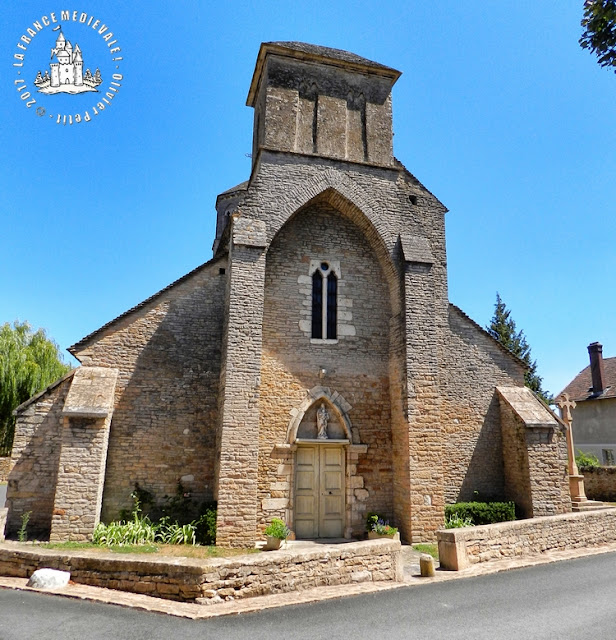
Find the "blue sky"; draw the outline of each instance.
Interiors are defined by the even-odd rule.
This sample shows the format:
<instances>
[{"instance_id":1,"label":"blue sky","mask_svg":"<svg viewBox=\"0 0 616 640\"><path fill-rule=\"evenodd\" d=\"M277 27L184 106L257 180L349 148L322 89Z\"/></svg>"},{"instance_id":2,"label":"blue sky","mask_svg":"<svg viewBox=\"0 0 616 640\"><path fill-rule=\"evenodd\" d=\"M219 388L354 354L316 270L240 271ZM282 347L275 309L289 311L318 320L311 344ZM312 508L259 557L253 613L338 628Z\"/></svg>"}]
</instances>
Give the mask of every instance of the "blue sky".
<instances>
[{"instance_id":1,"label":"blue sky","mask_svg":"<svg viewBox=\"0 0 616 640\"><path fill-rule=\"evenodd\" d=\"M241 3L181 1L120 2L112 0L61 5L52 0L20 0L0 8L0 143L5 154L0 173L1 250L0 255L0 322L20 319L45 328L62 350L211 257L217 194L249 177L253 111L244 104L261 41L298 40L349 50L404 72L394 89L394 151L399 160L448 207L447 232L450 299L483 326L491 319L497 290L530 343L546 388L555 394L588 362L586 346L596 339L604 344L604 356L616 355L614 278L616 180L615 73L599 68L592 56L578 47L583 0L498 1L468 0L363 2L313 1ZM83 50L85 67L100 67L105 87L112 72L123 75L116 97L88 122L59 126L49 115L86 112L95 101L90 96L40 96L31 85L38 69L45 70L56 34L45 26L27 45L22 69L13 66L17 42L35 20L64 10L83 12L107 25L121 48L116 70L102 35L77 22L62 22L64 35ZM18 90L22 76L37 102L28 109Z\"/></svg>"}]
</instances>

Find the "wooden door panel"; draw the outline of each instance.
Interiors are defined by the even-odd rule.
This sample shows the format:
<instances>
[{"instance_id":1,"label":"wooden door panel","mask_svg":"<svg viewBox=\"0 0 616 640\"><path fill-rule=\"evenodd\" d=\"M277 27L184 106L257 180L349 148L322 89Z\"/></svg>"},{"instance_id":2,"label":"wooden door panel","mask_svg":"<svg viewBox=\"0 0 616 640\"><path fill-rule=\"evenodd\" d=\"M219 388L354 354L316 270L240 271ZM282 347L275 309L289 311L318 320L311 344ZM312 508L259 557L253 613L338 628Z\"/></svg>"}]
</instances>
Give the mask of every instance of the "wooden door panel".
<instances>
[{"instance_id":1,"label":"wooden door panel","mask_svg":"<svg viewBox=\"0 0 616 640\"><path fill-rule=\"evenodd\" d=\"M316 446L308 446L306 447L298 447L296 455L296 465L295 510L295 532L297 538L311 538L318 537L318 503L319 495L318 450Z\"/></svg>"},{"instance_id":2,"label":"wooden door panel","mask_svg":"<svg viewBox=\"0 0 616 640\"><path fill-rule=\"evenodd\" d=\"M319 458L320 466L320 504L319 533L321 537L342 537L344 532L344 450L340 447L322 446Z\"/></svg>"},{"instance_id":3,"label":"wooden door panel","mask_svg":"<svg viewBox=\"0 0 616 640\"><path fill-rule=\"evenodd\" d=\"M344 528L345 505L344 500L345 453L343 448L326 445L307 445L298 447L296 454L296 471L294 511L295 531L297 538L335 538L343 536Z\"/></svg>"}]
</instances>

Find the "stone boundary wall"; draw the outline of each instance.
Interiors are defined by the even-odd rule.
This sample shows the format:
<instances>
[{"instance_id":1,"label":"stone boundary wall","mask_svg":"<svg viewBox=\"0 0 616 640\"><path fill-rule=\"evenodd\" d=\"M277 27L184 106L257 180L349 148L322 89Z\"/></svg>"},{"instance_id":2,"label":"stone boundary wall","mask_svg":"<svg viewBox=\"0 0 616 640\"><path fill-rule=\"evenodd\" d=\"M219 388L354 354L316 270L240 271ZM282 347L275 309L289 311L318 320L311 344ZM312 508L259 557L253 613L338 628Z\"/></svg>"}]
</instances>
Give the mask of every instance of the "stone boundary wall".
<instances>
[{"instance_id":1,"label":"stone boundary wall","mask_svg":"<svg viewBox=\"0 0 616 640\"><path fill-rule=\"evenodd\" d=\"M586 495L589 499L612 502L616 502L616 467L598 467L600 468L585 469L579 472L584 476L584 486Z\"/></svg>"},{"instance_id":2,"label":"stone boundary wall","mask_svg":"<svg viewBox=\"0 0 616 640\"><path fill-rule=\"evenodd\" d=\"M30 550L11 542L0 545L0 575L27 578L38 568L47 567L71 572L71 580L77 583L144 594L167 599L192 602L203 597L206 604L241 598L309 589L314 587L375 581L402 581L401 546L399 542L388 540L373 540L333 545L321 545L315 550L293 550L292 546L284 550L223 559L154 558L149 560L137 555L120 557L116 554L34 548Z\"/></svg>"},{"instance_id":3,"label":"stone boundary wall","mask_svg":"<svg viewBox=\"0 0 616 640\"><path fill-rule=\"evenodd\" d=\"M10 456L6 457L0 457L0 483L7 482L8 480L8 476L10 468L11 458Z\"/></svg>"},{"instance_id":4,"label":"stone boundary wall","mask_svg":"<svg viewBox=\"0 0 616 640\"><path fill-rule=\"evenodd\" d=\"M598 546L616 541L616 507L586 512L572 513L458 529L441 530L437 532L440 566L445 569L460 570L479 562L534 555L549 551Z\"/></svg>"}]
</instances>

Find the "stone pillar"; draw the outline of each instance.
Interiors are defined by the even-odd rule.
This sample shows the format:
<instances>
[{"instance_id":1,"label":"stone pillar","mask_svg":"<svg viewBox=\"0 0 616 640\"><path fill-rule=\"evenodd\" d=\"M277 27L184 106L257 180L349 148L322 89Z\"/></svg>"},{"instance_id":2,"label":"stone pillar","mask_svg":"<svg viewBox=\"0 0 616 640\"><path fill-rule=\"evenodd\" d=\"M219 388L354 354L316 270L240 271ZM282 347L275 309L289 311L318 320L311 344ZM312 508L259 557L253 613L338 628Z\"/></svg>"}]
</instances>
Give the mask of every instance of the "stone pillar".
<instances>
[{"instance_id":1,"label":"stone pillar","mask_svg":"<svg viewBox=\"0 0 616 640\"><path fill-rule=\"evenodd\" d=\"M0 508L0 542L3 542L5 539L5 530L7 521L8 513L8 508Z\"/></svg>"},{"instance_id":2,"label":"stone pillar","mask_svg":"<svg viewBox=\"0 0 616 640\"><path fill-rule=\"evenodd\" d=\"M64 541L69 540L84 541L89 539L100 519L109 433L118 370L98 367L80 367L75 373L64 405L63 416L62 441L51 526L50 541Z\"/></svg>"},{"instance_id":3,"label":"stone pillar","mask_svg":"<svg viewBox=\"0 0 616 640\"><path fill-rule=\"evenodd\" d=\"M265 223L236 216L232 222L232 240L229 257L226 326L221 375L221 403L218 442L219 455L217 481L218 493L217 544L223 546L252 546L256 540L259 419L259 394L261 371L262 335L265 271Z\"/></svg>"},{"instance_id":4,"label":"stone pillar","mask_svg":"<svg viewBox=\"0 0 616 640\"><path fill-rule=\"evenodd\" d=\"M403 536L407 541L416 542L433 539L437 529L442 528L444 517L444 481L442 463L442 438L440 422L438 367L438 334L440 303L437 297L432 266L433 258L427 239L418 237L403 237L401 241L404 260L404 282L405 368L406 426L404 433L394 434L394 452L400 444L406 448L395 453L394 475L409 489L405 497L398 495L395 509Z\"/></svg>"}]
</instances>

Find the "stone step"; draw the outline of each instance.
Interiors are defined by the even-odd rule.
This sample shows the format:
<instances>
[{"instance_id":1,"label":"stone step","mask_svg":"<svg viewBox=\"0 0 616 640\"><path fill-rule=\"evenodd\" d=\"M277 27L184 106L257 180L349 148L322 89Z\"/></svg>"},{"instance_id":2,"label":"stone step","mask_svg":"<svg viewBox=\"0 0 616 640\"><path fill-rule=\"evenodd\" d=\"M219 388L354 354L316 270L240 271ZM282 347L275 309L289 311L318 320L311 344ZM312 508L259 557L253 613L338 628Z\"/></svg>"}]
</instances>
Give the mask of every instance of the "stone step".
<instances>
[{"instance_id":1,"label":"stone step","mask_svg":"<svg viewBox=\"0 0 616 640\"><path fill-rule=\"evenodd\" d=\"M606 508L606 505L602 502L598 501L588 500L580 501L572 500L572 511L577 512L597 510Z\"/></svg>"}]
</instances>

